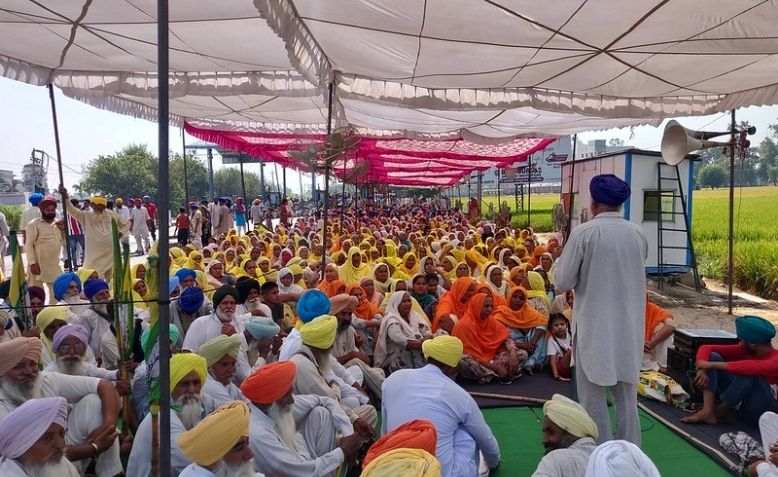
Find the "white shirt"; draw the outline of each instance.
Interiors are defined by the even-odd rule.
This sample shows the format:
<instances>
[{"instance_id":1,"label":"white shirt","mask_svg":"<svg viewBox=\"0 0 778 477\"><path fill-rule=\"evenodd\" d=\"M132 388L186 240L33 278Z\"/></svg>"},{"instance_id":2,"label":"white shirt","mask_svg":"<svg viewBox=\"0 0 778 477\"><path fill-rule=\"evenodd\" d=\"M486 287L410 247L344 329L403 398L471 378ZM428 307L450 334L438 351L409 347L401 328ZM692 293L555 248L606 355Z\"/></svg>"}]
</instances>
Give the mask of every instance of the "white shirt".
<instances>
[{"instance_id":1,"label":"white shirt","mask_svg":"<svg viewBox=\"0 0 778 477\"><path fill-rule=\"evenodd\" d=\"M555 336L550 334L547 339L547 350L546 355L549 356L563 355L565 352L571 348L571 344L572 338L569 332L564 338L559 338Z\"/></svg>"},{"instance_id":2,"label":"white shirt","mask_svg":"<svg viewBox=\"0 0 778 477\"><path fill-rule=\"evenodd\" d=\"M343 463L345 456L339 447L317 458L311 458L303 445L298 445L296 450L291 450L278 434L273 421L258 408L251 404L250 445L255 457L255 468L267 475L282 475L286 477L321 477L331 474ZM297 423L303 422L310 411L316 407L323 406L332 414L334 426L339 437L353 434L353 427L348 417L335 400L326 397L309 395L294 395L293 412Z\"/></svg>"},{"instance_id":3,"label":"white shirt","mask_svg":"<svg viewBox=\"0 0 778 477\"><path fill-rule=\"evenodd\" d=\"M133 446L128 459L126 470L126 477L149 477L151 469L152 421L151 413L148 412L139 426L133 442ZM171 465L172 469L172 475L177 475L191 463L181 451L177 443L177 439L186 429L175 411L170 411L170 418Z\"/></svg>"},{"instance_id":4,"label":"white shirt","mask_svg":"<svg viewBox=\"0 0 778 477\"><path fill-rule=\"evenodd\" d=\"M123 205L122 207L115 207L114 210L117 214L120 217L125 221L129 221L130 219L130 211L129 207Z\"/></svg>"},{"instance_id":5,"label":"white shirt","mask_svg":"<svg viewBox=\"0 0 778 477\"><path fill-rule=\"evenodd\" d=\"M143 234L148 233L148 228L147 221L151 219L146 208L144 207L139 208L135 207L130 211L130 215L132 222L131 232L134 234Z\"/></svg>"},{"instance_id":6,"label":"white shirt","mask_svg":"<svg viewBox=\"0 0 778 477\"><path fill-rule=\"evenodd\" d=\"M188 330L184 339L182 349L196 353L201 345L210 339L222 334L222 328L223 324L214 312L208 315L201 316L193 321ZM237 317L230 322L236 331L240 335L241 343L240 350L238 354L236 373L238 380L243 381L251 372L251 367L248 362L247 352L248 348L244 333L243 321Z\"/></svg>"},{"instance_id":7,"label":"white shirt","mask_svg":"<svg viewBox=\"0 0 778 477\"><path fill-rule=\"evenodd\" d=\"M284 339L280 348L278 361L286 361L299 352L303 344L301 336L297 329L293 328L290 332ZM330 374L324 377L329 381L336 381L342 387L348 385L358 384L351 374L337 360L333 358Z\"/></svg>"},{"instance_id":8,"label":"white shirt","mask_svg":"<svg viewBox=\"0 0 778 477\"><path fill-rule=\"evenodd\" d=\"M85 376L112 381L118 380L118 370L109 370L97 367L96 365L87 361L83 363L80 376ZM58 362L56 360L48 364L49 365L44 369L48 372L52 372L64 374L59 368Z\"/></svg>"},{"instance_id":9,"label":"white shirt","mask_svg":"<svg viewBox=\"0 0 778 477\"><path fill-rule=\"evenodd\" d=\"M617 212L599 213L593 220L576 227L572 232L557 263L555 278L557 290L561 292L573 289L575 293L573 330L576 366L580 366L589 381L600 386L613 386L619 382L637 384L643 355L646 289L645 266L648 244L639 226L626 220Z\"/></svg>"},{"instance_id":10,"label":"white shirt","mask_svg":"<svg viewBox=\"0 0 778 477\"><path fill-rule=\"evenodd\" d=\"M573 477L584 476L589 458L597 445L591 437L584 437L577 440L567 448L553 450L544 456L539 463L537 468L531 477Z\"/></svg>"},{"instance_id":11,"label":"white shirt","mask_svg":"<svg viewBox=\"0 0 778 477\"><path fill-rule=\"evenodd\" d=\"M207 377L203 392L209 399L213 400L215 408L229 402L238 400L243 401L247 401L239 389L234 383L230 383L226 386L215 379L209 374Z\"/></svg>"},{"instance_id":12,"label":"white shirt","mask_svg":"<svg viewBox=\"0 0 778 477\"><path fill-rule=\"evenodd\" d=\"M216 475L208 469L202 467L195 463L192 463L183 470L179 476L180 477L213 477Z\"/></svg>"},{"instance_id":13,"label":"white shirt","mask_svg":"<svg viewBox=\"0 0 778 477\"><path fill-rule=\"evenodd\" d=\"M391 431L403 424L414 419L428 419L435 425L438 437L436 455L442 467L442 475L449 477L471 477L477 475L478 462L477 454L466 455L457 446L458 434L463 432L469 435L483 454L488 467L493 468L500 463L500 449L497 441L473 398L462 388L452 380L443 374L437 366L429 364L419 369L404 369L395 372L384 381L382 388L382 434Z\"/></svg>"},{"instance_id":14,"label":"white shirt","mask_svg":"<svg viewBox=\"0 0 778 477\"><path fill-rule=\"evenodd\" d=\"M72 404L77 402L87 395L96 393L100 380L98 378L83 376L74 376L66 375L54 372L43 371L39 373L40 385L40 392L38 397L42 398L47 397L62 397ZM0 420L14 410L20 405L10 399L0 389Z\"/></svg>"}]
</instances>

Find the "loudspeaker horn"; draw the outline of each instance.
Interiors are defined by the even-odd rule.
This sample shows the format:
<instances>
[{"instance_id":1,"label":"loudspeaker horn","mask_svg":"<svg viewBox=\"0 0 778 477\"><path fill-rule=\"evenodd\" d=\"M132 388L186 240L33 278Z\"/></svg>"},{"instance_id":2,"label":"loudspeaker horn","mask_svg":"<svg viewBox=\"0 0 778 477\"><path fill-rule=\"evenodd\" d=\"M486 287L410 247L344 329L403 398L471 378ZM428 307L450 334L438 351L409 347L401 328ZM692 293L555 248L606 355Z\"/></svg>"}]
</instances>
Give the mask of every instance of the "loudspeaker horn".
<instances>
[{"instance_id":1,"label":"loudspeaker horn","mask_svg":"<svg viewBox=\"0 0 778 477\"><path fill-rule=\"evenodd\" d=\"M709 148L728 146L730 144L707 140L711 138L731 134L731 132L714 132L698 131L685 128L675 120L671 120L666 125L662 139L661 146L661 153L664 161L670 165L677 165L691 152Z\"/></svg>"}]
</instances>

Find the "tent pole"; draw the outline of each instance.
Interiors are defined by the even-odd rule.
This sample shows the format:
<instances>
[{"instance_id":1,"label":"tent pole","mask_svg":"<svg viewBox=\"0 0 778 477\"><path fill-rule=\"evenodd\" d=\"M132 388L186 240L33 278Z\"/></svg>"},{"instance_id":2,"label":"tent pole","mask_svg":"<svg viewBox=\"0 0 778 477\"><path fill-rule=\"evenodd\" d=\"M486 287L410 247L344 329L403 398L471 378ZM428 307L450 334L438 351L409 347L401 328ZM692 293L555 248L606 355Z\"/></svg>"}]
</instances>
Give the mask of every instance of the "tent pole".
<instances>
[{"instance_id":1,"label":"tent pole","mask_svg":"<svg viewBox=\"0 0 778 477\"><path fill-rule=\"evenodd\" d=\"M574 208L574 197L573 186L575 178L575 166L577 142L577 132L573 137L572 158L570 179L568 197L569 206L567 222L563 243L566 242L570 234L572 225L572 220Z\"/></svg>"},{"instance_id":2,"label":"tent pole","mask_svg":"<svg viewBox=\"0 0 778 477\"><path fill-rule=\"evenodd\" d=\"M245 209L247 202L244 171L244 165L243 154L239 154L240 167L241 189L242 196L244 204Z\"/></svg>"},{"instance_id":3,"label":"tent pole","mask_svg":"<svg viewBox=\"0 0 778 477\"><path fill-rule=\"evenodd\" d=\"M262 197L262 200L265 200L266 192L266 188L264 172L264 168L265 166L264 161L261 157L260 160L260 193Z\"/></svg>"},{"instance_id":4,"label":"tent pole","mask_svg":"<svg viewBox=\"0 0 778 477\"><path fill-rule=\"evenodd\" d=\"M182 141L183 161L184 183L185 194L184 201L184 206L188 212L189 210L188 204L190 197L189 198L188 176L187 169L186 148L185 131L183 126L181 127Z\"/></svg>"},{"instance_id":5,"label":"tent pole","mask_svg":"<svg viewBox=\"0 0 778 477\"><path fill-rule=\"evenodd\" d=\"M209 197L209 201L213 202L214 198L214 187L213 164L213 155L212 148L207 148L208 177Z\"/></svg>"},{"instance_id":6,"label":"tent pole","mask_svg":"<svg viewBox=\"0 0 778 477\"><path fill-rule=\"evenodd\" d=\"M158 68L158 106L159 208L159 239L158 246L159 282L158 286L159 324L159 363L160 409L160 462L159 477L171 477L170 393L169 288L168 284L169 266L169 98L169 33L168 0L157 0Z\"/></svg>"},{"instance_id":7,"label":"tent pole","mask_svg":"<svg viewBox=\"0 0 778 477\"><path fill-rule=\"evenodd\" d=\"M286 199L287 182L286 181L286 167L282 165L282 174L283 186L283 190L282 195L283 199Z\"/></svg>"},{"instance_id":8,"label":"tent pole","mask_svg":"<svg viewBox=\"0 0 778 477\"><path fill-rule=\"evenodd\" d=\"M501 182L500 184L501 176L501 169L498 168L496 171L497 183L497 196L498 200L497 209L498 216L501 212Z\"/></svg>"},{"instance_id":9,"label":"tent pole","mask_svg":"<svg viewBox=\"0 0 778 477\"><path fill-rule=\"evenodd\" d=\"M527 228L531 227L531 185L532 177L531 179L532 171L532 156L531 153L528 157L528 164L527 168L528 172L527 183Z\"/></svg>"},{"instance_id":10,"label":"tent pole","mask_svg":"<svg viewBox=\"0 0 778 477\"><path fill-rule=\"evenodd\" d=\"M735 177L735 159L736 137L736 114L735 109L731 109L731 134L729 151L730 153L730 164L729 205L728 244L728 314L733 315L733 294L734 272L734 199Z\"/></svg>"},{"instance_id":11,"label":"tent pole","mask_svg":"<svg viewBox=\"0 0 778 477\"><path fill-rule=\"evenodd\" d=\"M48 87L50 103L51 107L57 160L59 180L59 188L64 190L64 180L58 123L53 86L50 82ZM68 262L68 271L74 270L75 268L71 252L69 226L70 225L65 202L65 198L63 196L62 211L63 215L65 239L65 245Z\"/></svg>"},{"instance_id":12,"label":"tent pole","mask_svg":"<svg viewBox=\"0 0 778 477\"><path fill-rule=\"evenodd\" d=\"M325 159L324 164L325 182L322 230L322 255L321 278L323 281L326 267L327 247L326 237L328 207L329 199L329 172L330 159ZM333 82L331 81L328 86L327 133L327 142L329 143L331 139L330 137L332 130L333 100L334 93ZM327 147L325 147L325 154L328 154Z\"/></svg>"}]
</instances>

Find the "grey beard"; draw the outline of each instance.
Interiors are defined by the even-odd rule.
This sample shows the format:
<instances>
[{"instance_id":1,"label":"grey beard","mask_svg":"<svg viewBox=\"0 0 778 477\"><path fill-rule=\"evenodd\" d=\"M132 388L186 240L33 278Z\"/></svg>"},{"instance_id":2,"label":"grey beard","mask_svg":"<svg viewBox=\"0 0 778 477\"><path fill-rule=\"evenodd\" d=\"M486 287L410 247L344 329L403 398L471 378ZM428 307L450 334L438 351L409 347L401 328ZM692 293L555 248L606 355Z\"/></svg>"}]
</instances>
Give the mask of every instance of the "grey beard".
<instances>
[{"instance_id":1,"label":"grey beard","mask_svg":"<svg viewBox=\"0 0 778 477\"><path fill-rule=\"evenodd\" d=\"M222 462L213 471L215 477L254 477L256 473L253 459L236 466L232 466Z\"/></svg>"},{"instance_id":2,"label":"grey beard","mask_svg":"<svg viewBox=\"0 0 778 477\"><path fill-rule=\"evenodd\" d=\"M92 308L99 313L103 314L104 315L108 315L108 307L106 303L92 303Z\"/></svg>"},{"instance_id":3,"label":"grey beard","mask_svg":"<svg viewBox=\"0 0 778 477\"><path fill-rule=\"evenodd\" d=\"M41 378L40 373L33 382L24 384L15 383L4 377L0 377L0 388L3 392L14 404L19 405L23 404L25 401L40 397Z\"/></svg>"},{"instance_id":4,"label":"grey beard","mask_svg":"<svg viewBox=\"0 0 778 477\"><path fill-rule=\"evenodd\" d=\"M230 323L234 320L235 314L233 313L227 313L223 312L217 308L215 312L216 315L219 320L223 323Z\"/></svg>"},{"instance_id":5,"label":"grey beard","mask_svg":"<svg viewBox=\"0 0 778 477\"><path fill-rule=\"evenodd\" d=\"M71 305L79 304L81 303L81 299L79 294L73 294L75 295L64 296L63 299L64 302Z\"/></svg>"},{"instance_id":6,"label":"grey beard","mask_svg":"<svg viewBox=\"0 0 778 477\"><path fill-rule=\"evenodd\" d=\"M203 409L200 397L196 395L184 395L174 400L174 404L180 407L180 411L176 411L179 418L184 426L187 430L191 429L199 423L203 416Z\"/></svg>"},{"instance_id":7,"label":"grey beard","mask_svg":"<svg viewBox=\"0 0 778 477\"><path fill-rule=\"evenodd\" d=\"M26 474L30 477L80 477L79 473L72 463L63 456L56 462L49 462L41 464L37 463L23 467Z\"/></svg>"},{"instance_id":8,"label":"grey beard","mask_svg":"<svg viewBox=\"0 0 778 477\"><path fill-rule=\"evenodd\" d=\"M56 361L58 370L63 374L71 375L76 376L84 375L84 360L83 356L78 360L63 359L57 355Z\"/></svg>"},{"instance_id":9,"label":"grey beard","mask_svg":"<svg viewBox=\"0 0 778 477\"><path fill-rule=\"evenodd\" d=\"M316 351L315 355L319 368L320 372L323 376L327 376L331 371L333 366L332 361L332 347L328 351Z\"/></svg>"},{"instance_id":10,"label":"grey beard","mask_svg":"<svg viewBox=\"0 0 778 477\"><path fill-rule=\"evenodd\" d=\"M287 446L290 449L296 451L296 447L295 442L297 433L296 426L291 406L280 407L277 403L273 403L268 412L270 418L273 420L275 428L282 440Z\"/></svg>"}]
</instances>

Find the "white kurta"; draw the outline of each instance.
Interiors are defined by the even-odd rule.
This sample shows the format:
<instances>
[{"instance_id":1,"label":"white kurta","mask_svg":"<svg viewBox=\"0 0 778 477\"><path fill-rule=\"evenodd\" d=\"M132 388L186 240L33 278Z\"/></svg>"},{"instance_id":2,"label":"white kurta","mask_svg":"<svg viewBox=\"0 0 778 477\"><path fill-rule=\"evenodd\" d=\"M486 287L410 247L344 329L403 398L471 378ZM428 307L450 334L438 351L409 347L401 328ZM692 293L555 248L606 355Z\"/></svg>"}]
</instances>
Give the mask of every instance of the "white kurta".
<instances>
[{"instance_id":1,"label":"white kurta","mask_svg":"<svg viewBox=\"0 0 778 477\"><path fill-rule=\"evenodd\" d=\"M203 394L213 401L214 406L217 407L229 402L238 400L241 401L246 401L239 388L234 383L230 383L226 386L215 379L209 374L203 389Z\"/></svg>"},{"instance_id":2,"label":"white kurta","mask_svg":"<svg viewBox=\"0 0 778 477\"><path fill-rule=\"evenodd\" d=\"M539 463L532 477L573 477L584 476L589 457L597 445L593 439L589 437L585 437L577 440L568 448L554 450L545 455Z\"/></svg>"},{"instance_id":3,"label":"white kurta","mask_svg":"<svg viewBox=\"0 0 778 477\"><path fill-rule=\"evenodd\" d=\"M439 367L430 364L418 369L407 369L396 371L384 381L382 396L382 433L390 432L406 422L416 419L427 419L433 422L437 431L437 442L436 455L442 467L442 475L449 477L472 477L478 474L478 450L483 453L486 463L490 468L494 468L500 461L500 451L498 442L486 422L475 400L455 382L443 374Z\"/></svg>"},{"instance_id":4,"label":"white kurta","mask_svg":"<svg viewBox=\"0 0 778 477\"><path fill-rule=\"evenodd\" d=\"M556 265L556 286L559 291L575 290L573 333L576 350L576 365L582 369L589 381L600 386L612 386L619 382L637 384L643 355L646 290L645 267L648 244L638 225L627 221L617 212L600 213L592 220L577 227L573 230Z\"/></svg>"},{"instance_id":5,"label":"white kurta","mask_svg":"<svg viewBox=\"0 0 778 477\"><path fill-rule=\"evenodd\" d=\"M38 218L30 222L25 229L25 245L24 250L27 257L28 269L32 284L45 283L50 284L63 272L60 263L60 252L63 242L62 233L54 223L50 223ZM39 265L41 274L36 275L31 273L29 266L33 264Z\"/></svg>"},{"instance_id":6,"label":"white kurta","mask_svg":"<svg viewBox=\"0 0 778 477\"><path fill-rule=\"evenodd\" d=\"M343 451L336 446L337 438L353 434L353 427L349 419L335 400L319 396L303 395L294 395L293 411L298 431L295 449L291 449L279 436L271 419L255 406L251 404L250 445L254 454L256 470L267 475L283 475L287 477L320 477L331 475L344 461Z\"/></svg>"},{"instance_id":7,"label":"white kurta","mask_svg":"<svg viewBox=\"0 0 778 477\"><path fill-rule=\"evenodd\" d=\"M201 345L210 339L222 334L222 328L223 324L214 312L211 314L199 317L191 323L184 339L182 349L196 353ZM248 348L244 332L244 321L237 316L232 320L231 324L239 335L241 340L240 348L237 359L236 374L238 380L242 382L251 372L251 366L249 365L247 352Z\"/></svg>"},{"instance_id":8,"label":"white kurta","mask_svg":"<svg viewBox=\"0 0 778 477\"><path fill-rule=\"evenodd\" d=\"M0 458L0 476L5 477L29 477L29 476L17 461L9 459ZM58 477L80 477L80 473L70 461L63 459L55 472Z\"/></svg>"},{"instance_id":9,"label":"white kurta","mask_svg":"<svg viewBox=\"0 0 778 477\"><path fill-rule=\"evenodd\" d=\"M144 418L138 428L128 460L126 475L128 477L149 477L151 471L152 421L150 412ZM177 443L177 440L180 434L186 431L186 429L176 413L171 410L170 415L171 468L172 467L172 476L177 476L191 463L181 451Z\"/></svg>"},{"instance_id":10,"label":"white kurta","mask_svg":"<svg viewBox=\"0 0 778 477\"><path fill-rule=\"evenodd\" d=\"M95 269L101 277L109 275L113 265L112 220L116 219L121 231L124 224L120 217L110 210L106 209L100 214L93 211L83 211L77 208L69 201L65 201L68 213L81 223L85 237L85 257L83 267Z\"/></svg>"}]
</instances>

